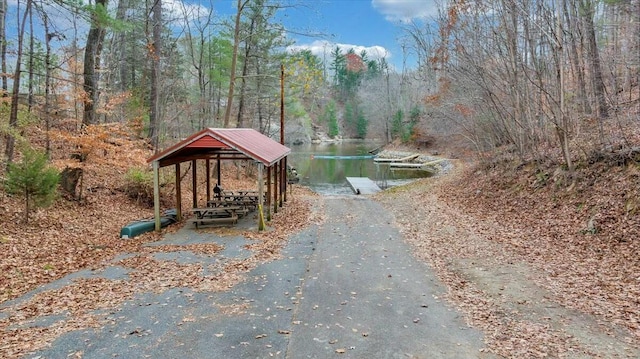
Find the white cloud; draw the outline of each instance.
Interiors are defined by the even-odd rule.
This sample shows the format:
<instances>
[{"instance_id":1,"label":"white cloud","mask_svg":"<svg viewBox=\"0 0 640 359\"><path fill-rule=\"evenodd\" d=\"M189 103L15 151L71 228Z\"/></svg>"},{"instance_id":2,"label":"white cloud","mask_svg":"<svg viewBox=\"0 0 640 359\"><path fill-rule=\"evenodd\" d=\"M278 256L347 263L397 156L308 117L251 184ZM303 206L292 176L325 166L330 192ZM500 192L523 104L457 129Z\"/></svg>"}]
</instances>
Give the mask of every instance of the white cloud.
<instances>
[{"instance_id":1,"label":"white cloud","mask_svg":"<svg viewBox=\"0 0 640 359\"><path fill-rule=\"evenodd\" d=\"M435 0L371 0L372 6L379 12L384 15L387 20L395 22L399 21L403 22L407 22L413 19L424 19L438 14L438 5Z\"/></svg>"},{"instance_id":2,"label":"white cloud","mask_svg":"<svg viewBox=\"0 0 640 359\"><path fill-rule=\"evenodd\" d=\"M352 48L356 54L360 54L363 50L366 51L368 59L377 60L384 58L388 60L392 55L388 50L381 46L376 45L372 46L353 45L330 42L325 40L316 40L309 44L299 44L291 46L287 49L291 52L306 50L310 50L312 54L317 56L322 60L330 59L329 58L337 46L344 55Z\"/></svg>"},{"instance_id":3,"label":"white cloud","mask_svg":"<svg viewBox=\"0 0 640 359\"><path fill-rule=\"evenodd\" d=\"M190 3L180 0L163 0L162 4L163 6L163 17L166 19L177 20L179 23L184 25L188 20L189 22L202 20L207 18L212 10L200 4Z\"/></svg>"}]
</instances>

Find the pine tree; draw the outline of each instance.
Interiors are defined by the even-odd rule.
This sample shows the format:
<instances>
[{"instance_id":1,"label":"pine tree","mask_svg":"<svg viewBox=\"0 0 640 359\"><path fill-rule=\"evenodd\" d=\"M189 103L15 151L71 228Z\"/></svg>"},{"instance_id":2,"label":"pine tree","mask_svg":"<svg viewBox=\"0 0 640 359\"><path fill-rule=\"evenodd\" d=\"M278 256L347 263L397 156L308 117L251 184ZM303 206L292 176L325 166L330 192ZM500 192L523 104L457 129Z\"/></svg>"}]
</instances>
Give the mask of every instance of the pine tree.
<instances>
[{"instance_id":1,"label":"pine tree","mask_svg":"<svg viewBox=\"0 0 640 359\"><path fill-rule=\"evenodd\" d=\"M18 163L11 163L9 164L4 185L7 193L17 195L23 195L25 199L25 222L29 222L29 214L32 206L41 207L47 207L52 203L56 195L56 190L59 180L59 174L57 170L47 165L47 158L45 154L32 149L24 150L22 161Z\"/></svg>"},{"instance_id":2,"label":"pine tree","mask_svg":"<svg viewBox=\"0 0 640 359\"><path fill-rule=\"evenodd\" d=\"M358 139L359 138L363 139L366 138L368 125L368 120L367 120L362 112L360 112L357 118L356 127Z\"/></svg>"},{"instance_id":3,"label":"pine tree","mask_svg":"<svg viewBox=\"0 0 640 359\"><path fill-rule=\"evenodd\" d=\"M395 138L400 137L403 135L403 129L404 131L403 124L404 114L402 110L397 110L397 111L394 116L392 122L391 132L393 137Z\"/></svg>"},{"instance_id":4,"label":"pine tree","mask_svg":"<svg viewBox=\"0 0 640 359\"><path fill-rule=\"evenodd\" d=\"M339 129L336 111L336 103L332 100L326 105L325 110L324 117L327 122L328 128L328 134L332 139L339 134Z\"/></svg>"},{"instance_id":5,"label":"pine tree","mask_svg":"<svg viewBox=\"0 0 640 359\"><path fill-rule=\"evenodd\" d=\"M345 104L344 109L344 124L346 128L350 131L355 129L356 127L356 115L354 110L354 106L352 105L351 101L350 101Z\"/></svg>"}]
</instances>

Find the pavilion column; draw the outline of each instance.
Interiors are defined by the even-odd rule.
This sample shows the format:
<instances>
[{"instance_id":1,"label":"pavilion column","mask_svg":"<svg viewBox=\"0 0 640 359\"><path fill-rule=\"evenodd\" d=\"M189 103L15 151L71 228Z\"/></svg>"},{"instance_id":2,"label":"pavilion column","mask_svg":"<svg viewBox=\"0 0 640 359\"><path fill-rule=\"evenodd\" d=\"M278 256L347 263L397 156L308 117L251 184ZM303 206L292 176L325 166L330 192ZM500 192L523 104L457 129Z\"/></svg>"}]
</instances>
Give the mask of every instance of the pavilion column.
<instances>
[{"instance_id":1,"label":"pavilion column","mask_svg":"<svg viewBox=\"0 0 640 359\"><path fill-rule=\"evenodd\" d=\"M198 207L197 202L197 169L196 164L197 166L197 162L196 160L192 160L192 190L193 208L197 208Z\"/></svg>"},{"instance_id":2,"label":"pavilion column","mask_svg":"<svg viewBox=\"0 0 640 359\"><path fill-rule=\"evenodd\" d=\"M288 175L287 156L282 159L283 164L282 169L282 189L283 187L282 193L284 198L284 202L287 202L287 193L288 179Z\"/></svg>"},{"instance_id":3,"label":"pavilion column","mask_svg":"<svg viewBox=\"0 0 640 359\"><path fill-rule=\"evenodd\" d=\"M204 161L206 161L206 196L207 204L210 202L211 198L211 176L210 159L208 158Z\"/></svg>"},{"instance_id":4,"label":"pavilion column","mask_svg":"<svg viewBox=\"0 0 640 359\"><path fill-rule=\"evenodd\" d=\"M153 169L153 173L154 195L154 207L155 231L161 231L160 210L160 204L159 181L159 161L153 161L152 165Z\"/></svg>"},{"instance_id":5,"label":"pavilion column","mask_svg":"<svg viewBox=\"0 0 640 359\"><path fill-rule=\"evenodd\" d=\"M278 184L279 168L278 163L277 161L274 165L274 170L273 174L274 180L274 190L273 201L274 199L273 205L274 213L278 213L278 205L279 191Z\"/></svg>"},{"instance_id":6,"label":"pavilion column","mask_svg":"<svg viewBox=\"0 0 640 359\"><path fill-rule=\"evenodd\" d=\"M258 230L261 231L265 229L264 215L263 212L264 190L264 186L263 169L264 165L260 162L258 165L258 212L259 210L258 219Z\"/></svg>"},{"instance_id":7,"label":"pavilion column","mask_svg":"<svg viewBox=\"0 0 640 359\"><path fill-rule=\"evenodd\" d=\"M221 161L219 153L217 156L217 165L216 163L217 169L217 185L221 187L222 187L221 178Z\"/></svg>"},{"instance_id":8,"label":"pavilion column","mask_svg":"<svg viewBox=\"0 0 640 359\"><path fill-rule=\"evenodd\" d=\"M267 179L266 177L267 185L267 195L266 199L267 217L267 221L271 221L271 202L272 204L271 198L272 194L271 183L272 169L271 167L267 167Z\"/></svg>"},{"instance_id":9,"label":"pavilion column","mask_svg":"<svg viewBox=\"0 0 640 359\"><path fill-rule=\"evenodd\" d=\"M180 163L176 163L175 166L175 178L176 200L176 204L177 217L178 221L182 220L182 216L181 203L182 202L181 195L181 181L180 176L181 172L180 167Z\"/></svg>"}]
</instances>

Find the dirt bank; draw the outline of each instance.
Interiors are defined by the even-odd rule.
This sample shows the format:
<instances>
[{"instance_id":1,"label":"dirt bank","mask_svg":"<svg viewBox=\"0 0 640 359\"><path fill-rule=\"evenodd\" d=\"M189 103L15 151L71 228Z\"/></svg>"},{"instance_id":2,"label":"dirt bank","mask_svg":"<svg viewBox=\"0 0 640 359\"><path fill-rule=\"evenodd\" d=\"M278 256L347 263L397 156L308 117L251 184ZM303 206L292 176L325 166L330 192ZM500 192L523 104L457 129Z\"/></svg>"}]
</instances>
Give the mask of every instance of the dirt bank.
<instances>
[{"instance_id":1,"label":"dirt bank","mask_svg":"<svg viewBox=\"0 0 640 359\"><path fill-rule=\"evenodd\" d=\"M375 196L394 215L397 223L415 251L415 255L433 265L439 277L448 287L448 299L464 312L468 322L484 331L489 350L497 354L511 358L538 358L551 357L582 358L640 358L637 332L633 322L621 322L588 310L580 310L585 305L570 305L562 291L575 291L575 288L565 288L551 269L541 264L537 259L543 251L553 253L554 248L540 248L539 252L516 250L529 239L526 228L518 227L507 214L494 208L478 208L477 204L455 196L451 191L459 191L466 185L459 180L468 176L463 162L457 162L455 169L445 176L423 180L408 186L395 188ZM489 214L503 214L498 218ZM633 298L629 298L629 305L633 305ZM608 298L600 298L604 303Z\"/></svg>"}]
</instances>

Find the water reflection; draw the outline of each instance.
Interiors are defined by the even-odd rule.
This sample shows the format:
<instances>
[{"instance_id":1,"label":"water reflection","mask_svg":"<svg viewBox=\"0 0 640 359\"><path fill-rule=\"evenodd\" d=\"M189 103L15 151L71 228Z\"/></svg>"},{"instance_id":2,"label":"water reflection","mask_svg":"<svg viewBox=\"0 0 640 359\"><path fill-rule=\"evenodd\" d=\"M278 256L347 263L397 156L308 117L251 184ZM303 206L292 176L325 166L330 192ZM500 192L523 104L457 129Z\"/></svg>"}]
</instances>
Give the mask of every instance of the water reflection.
<instances>
[{"instance_id":1,"label":"water reflection","mask_svg":"<svg viewBox=\"0 0 640 359\"><path fill-rule=\"evenodd\" d=\"M345 177L367 177L373 180L382 188L393 186L406 183L414 179L428 176L430 172L410 169L390 169L388 164L379 164L374 162L369 151L378 148L380 144L364 141L344 141L340 143L332 143L310 144L298 146L292 146L292 153L289 158L289 163L296 168L300 179L300 183L321 194L354 194L347 182Z\"/></svg>"}]
</instances>

